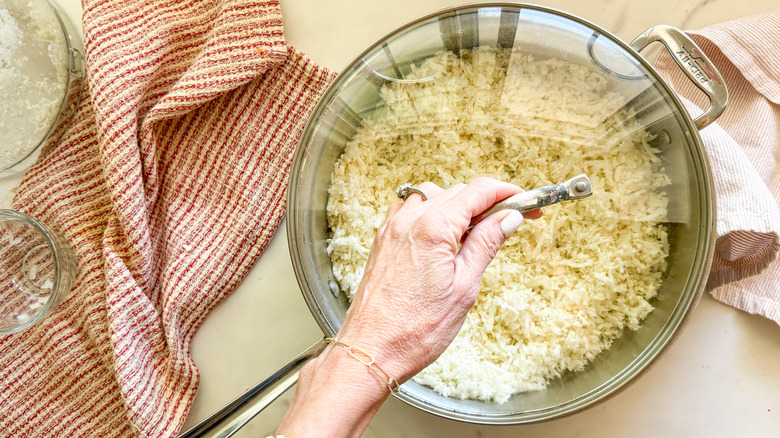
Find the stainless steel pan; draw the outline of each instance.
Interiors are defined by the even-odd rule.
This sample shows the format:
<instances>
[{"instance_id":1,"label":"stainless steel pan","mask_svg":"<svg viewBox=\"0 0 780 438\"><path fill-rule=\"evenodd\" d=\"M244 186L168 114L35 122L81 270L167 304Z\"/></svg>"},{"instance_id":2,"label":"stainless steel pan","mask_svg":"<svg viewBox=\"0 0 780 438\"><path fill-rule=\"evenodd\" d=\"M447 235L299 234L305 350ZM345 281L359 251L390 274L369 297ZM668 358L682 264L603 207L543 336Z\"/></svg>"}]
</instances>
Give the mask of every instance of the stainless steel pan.
<instances>
[{"instance_id":1,"label":"stainless steel pan","mask_svg":"<svg viewBox=\"0 0 780 438\"><path fill-rule=\"evenodd\" d=\"M442 50L458 51L484 45L522 50L534 55L556 57L580 64L589 64L607 73L617 88L626 94L626 104L646 130L652 134L672 179L670 213L668 228L670 247L667 270L652 311L638 331L628 331L582 371L557 378L543 391L517 394L504 404L447 398L413 382L407 382L395 396L409 404L436 415L460 421L487 424L514 424L534 422L570 414L612 396L645 370L670 343L697 302L706 283L714 247L715 206L710 170L697 132L716 119L726 106L727 94L722 78L701 50L682 31L666 26L653 27L628 44L582 18L539 6L515 3L490 3L449 8L408 23L370 46L350 63L325 92L306 126L292 164L288 195L287 237L296 276L311 313L327 337L337 334L349 304L337 286L325 248L328 234L325 210L330 176L334 163L364 116L372 112L378 103L378 88L387 81L402 80L401 73L411 65ZM323 341L319 341L269 378L181 437L229 436L296 382L299 369L325 347ZM654 41L662 43L685 73L710 99L710 108L692 120L673 91L638 52Z\"/></svg>"}]
</instances>

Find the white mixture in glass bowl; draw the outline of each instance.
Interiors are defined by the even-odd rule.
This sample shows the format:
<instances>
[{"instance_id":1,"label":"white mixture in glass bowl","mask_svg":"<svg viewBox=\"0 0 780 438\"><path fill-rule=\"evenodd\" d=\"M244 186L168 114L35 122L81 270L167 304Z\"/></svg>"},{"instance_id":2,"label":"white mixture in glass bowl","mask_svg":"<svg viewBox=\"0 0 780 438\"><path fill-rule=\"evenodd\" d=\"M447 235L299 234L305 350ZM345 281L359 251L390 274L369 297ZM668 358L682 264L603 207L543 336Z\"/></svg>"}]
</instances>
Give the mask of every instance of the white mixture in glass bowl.
<instances>
[{"instance_id":1,"label":"white mixture in glass bowl","mask_svg":"<svg viewBox=\"0 0 780 438\"><path fill-rule=\"evenodd\" d=\"M0 97L0 172L14 165L32 153L45 138L56 120L65 97L67 82L68 66L67 45L61 24L48 2L39 0L0 0Z\"/></svg>"}]
</instances>

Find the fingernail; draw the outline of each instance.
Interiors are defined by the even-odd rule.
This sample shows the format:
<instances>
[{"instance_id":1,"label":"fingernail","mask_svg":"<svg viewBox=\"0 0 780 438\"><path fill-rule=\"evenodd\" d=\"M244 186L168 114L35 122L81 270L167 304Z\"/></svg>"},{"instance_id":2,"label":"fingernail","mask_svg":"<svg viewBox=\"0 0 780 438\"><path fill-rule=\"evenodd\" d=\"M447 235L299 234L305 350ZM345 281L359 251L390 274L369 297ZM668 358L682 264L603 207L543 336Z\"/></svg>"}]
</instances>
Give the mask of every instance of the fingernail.
<instances>
[{"instance_id":1,"label":"fingernail","mask_svg":"<svg viewBox=\"0 0 780 438\"><path fill-rule=\"evenodd\" d=\"M516 210L509 210L509 212L505 218L500 221L500 227L505 237L509 237L520 225L523 221L523 214Z\"/></svg>"}]
</instances>

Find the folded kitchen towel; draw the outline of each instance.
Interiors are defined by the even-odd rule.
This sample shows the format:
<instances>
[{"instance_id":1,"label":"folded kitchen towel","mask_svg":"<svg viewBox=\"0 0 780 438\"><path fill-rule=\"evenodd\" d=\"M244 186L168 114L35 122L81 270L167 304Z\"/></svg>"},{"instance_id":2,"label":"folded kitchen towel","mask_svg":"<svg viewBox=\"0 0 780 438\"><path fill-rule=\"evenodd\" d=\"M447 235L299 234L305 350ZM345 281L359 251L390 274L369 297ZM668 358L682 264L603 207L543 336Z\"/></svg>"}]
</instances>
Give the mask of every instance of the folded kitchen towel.
<instances>
[{"instance_id":1,"label":"folded kitchen towel","mask_svg":"<svg viewBox=\"0 0 780 438\"><path fill-rule=\"evenodd\" d=\"M777 259L780 231L780 104L780 10L722 23L689 33L720 71L729 90L729 102L726 110L716 122L700 132L713 172L718 215L716 250L708 285L711 294L720 301L751 313L765 316L780 324L780 263ZM689 102L706 109L707 100L675 65L670 56L662 55L657 62L658 71L669 79L676 91Z\"/></svg>"},{"instance_id":2,"label":"folded kitchen towel","mask_svg":"<svg viewBox=\"0 0 780 438\"><path fill-rule=\"evenodd\" d=\"M239 284L273 236L283 215L288 171L294 146L315 102L334 75L285 45L279 1L268 0L85 0L83 22L88 83L74 121L57 145L46 152L26 176L13 203L15 208L37 217L65 235L75 250L80 270L72 292L53 314L26 332L0 338L0 437L174 437L182 426L198 385L198 372L190 356L191 339L207 314Z\"/></svg>"}]
</instances>

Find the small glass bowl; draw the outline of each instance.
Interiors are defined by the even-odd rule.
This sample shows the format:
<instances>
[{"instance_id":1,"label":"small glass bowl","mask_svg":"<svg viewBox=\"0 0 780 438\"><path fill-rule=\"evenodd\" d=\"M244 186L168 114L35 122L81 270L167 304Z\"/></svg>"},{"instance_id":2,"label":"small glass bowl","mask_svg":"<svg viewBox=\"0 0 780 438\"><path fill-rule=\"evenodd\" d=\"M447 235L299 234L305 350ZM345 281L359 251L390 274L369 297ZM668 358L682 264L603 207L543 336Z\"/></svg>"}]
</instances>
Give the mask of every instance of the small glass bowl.
<instances>
[{"instance_id":1,"label":"small glass bowl","mask_svg":"<svg viewBox=\"0 0 780 438\"><path fill-rule=\"evenodd\" d=\"M3 115L0 125L0 178L10 177L29 168L46 148L58 140L71 122L80 101L85 68L81 42L78 32L64 15L59 13L55 5L46 0L0 0L0 20L3 24L3 38L0 42L0 95L4 96L0 106L0 111Z\"/></svg>"},{"instance_id":2,"label":"small glass bowl","mask_svg":"<svg viewBox=\"0 0 780 438\"><path fill-rule=\"evenodd\" d=\"M69 245L63 237L35 219L22 213L11 210L0 210L0 335L20 332L30 327L52 311L60 304L70 291L77 273L76 259Z\"/></svg>"}]
</instances>

